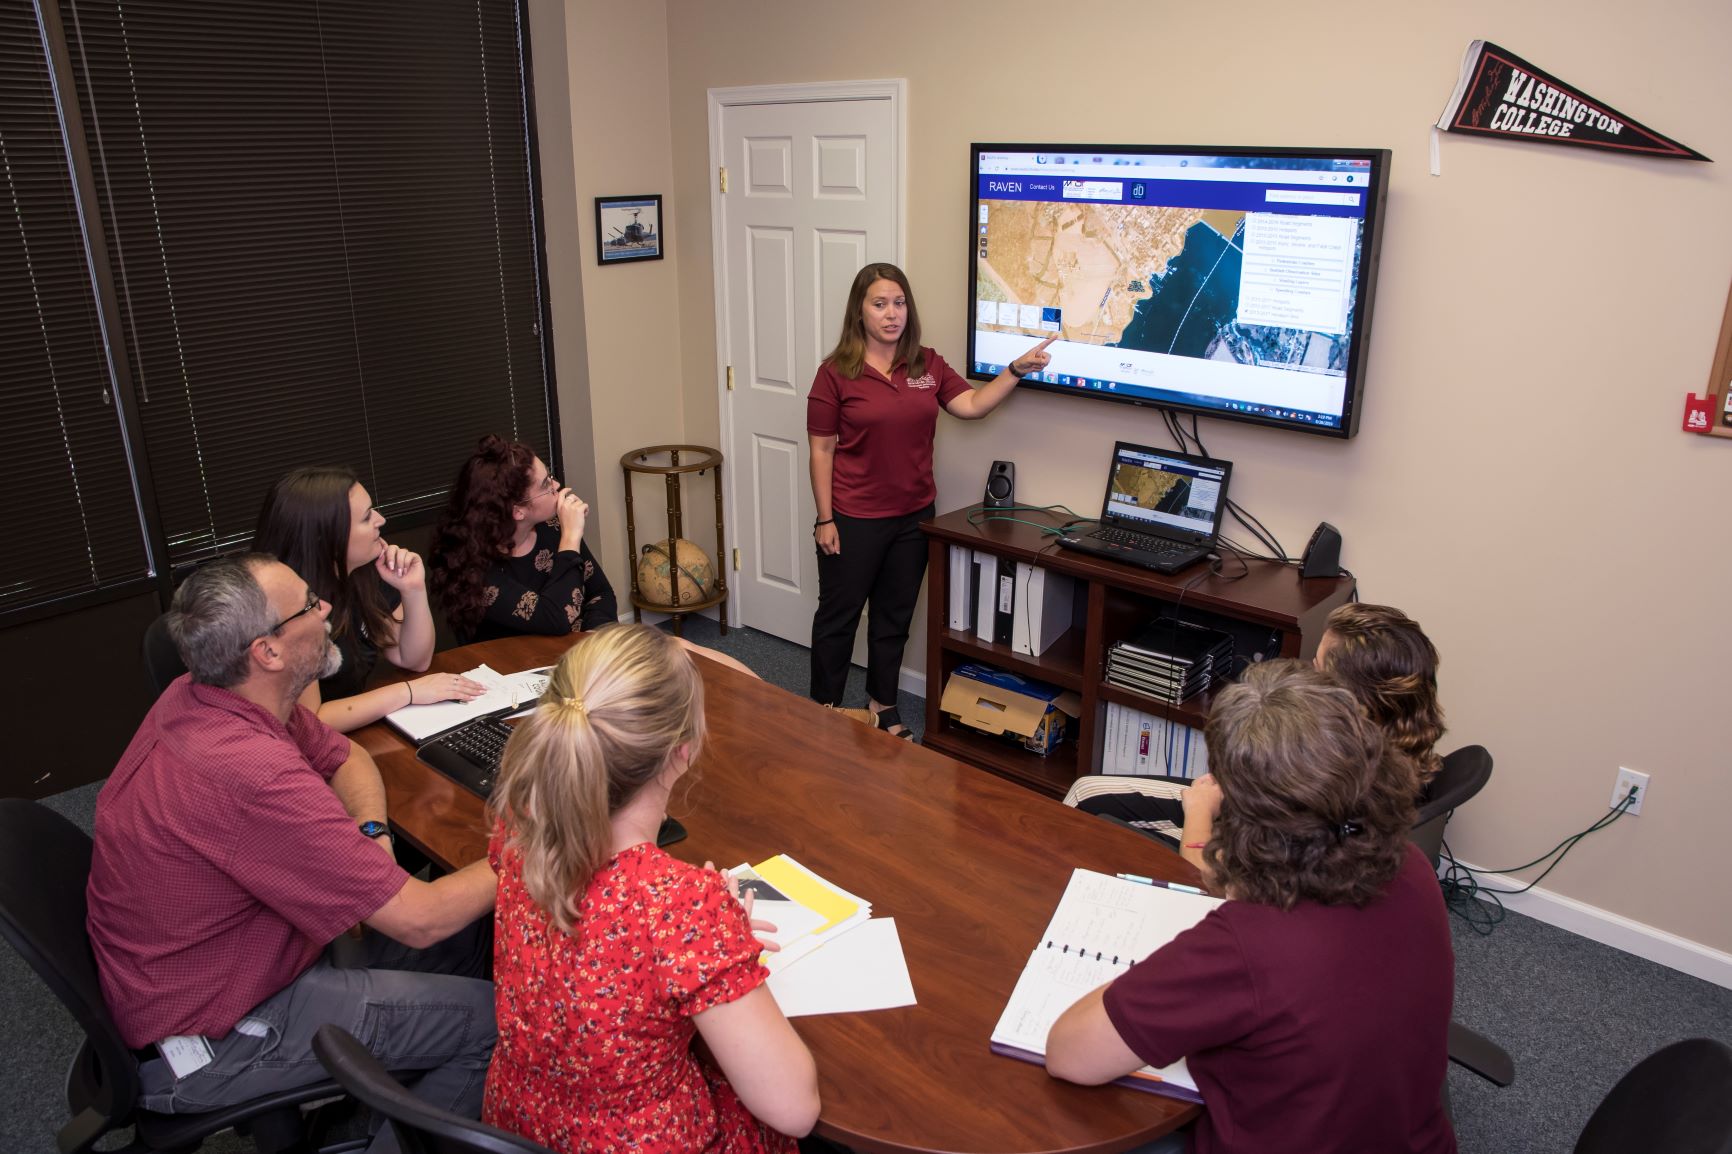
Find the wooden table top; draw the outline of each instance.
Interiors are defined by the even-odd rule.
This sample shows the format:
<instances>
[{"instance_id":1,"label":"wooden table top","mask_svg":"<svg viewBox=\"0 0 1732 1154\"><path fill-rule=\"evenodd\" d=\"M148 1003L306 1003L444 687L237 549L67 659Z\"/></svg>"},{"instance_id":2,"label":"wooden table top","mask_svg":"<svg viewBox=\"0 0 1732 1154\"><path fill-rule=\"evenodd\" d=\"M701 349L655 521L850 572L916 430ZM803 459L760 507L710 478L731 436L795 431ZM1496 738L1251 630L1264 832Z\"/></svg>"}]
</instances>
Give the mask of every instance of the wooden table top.
<instances>
[{"instance_id":1,"label":"wooden table top","mask_svg":"<svg viewBox=\"0 0 1732 1154\"><path fill-rule=\"evenodd\" d=\"M1115 1087L1083 1088L1050 1079L1042 1068L991 1054L989 1036L1074 867L1196 882L1193 867L1148 840L957 761L874 730L773 686L702 659L709 733L693 786L671 808L691 835L668 850L685 861L729 865L784 853L873 903L874 916L895 918L919 1005L891 1010L793 1019L817 1060L822 1104L818 1133L862 1151L964 1154L1112 1154L1162 1135L1196 1116L1197 1108L1160 1096ZM482 801L418 761L408 743L381 723L354 735L377 761L387 785L392 824L438 862L457 866L485 854L488 830ZM522 636L436 654L434 671L460 672L484 662L503 673L549 664L571 639Z\"/></svg>"}]
</instances>

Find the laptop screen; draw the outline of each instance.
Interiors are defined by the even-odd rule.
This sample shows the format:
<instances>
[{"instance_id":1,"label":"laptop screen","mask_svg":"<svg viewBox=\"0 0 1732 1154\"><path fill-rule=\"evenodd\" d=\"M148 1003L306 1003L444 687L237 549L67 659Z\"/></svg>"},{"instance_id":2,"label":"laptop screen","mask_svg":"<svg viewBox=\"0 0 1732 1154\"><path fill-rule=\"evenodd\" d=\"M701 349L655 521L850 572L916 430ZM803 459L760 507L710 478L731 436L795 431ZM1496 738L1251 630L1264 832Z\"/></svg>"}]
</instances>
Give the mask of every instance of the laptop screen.
<instances>
[{"instance_id":1,"label":"laptop screen","mask_svg":"<svg viewBox=\"0 0 1732 1154\"><path fill-rule=\"evenodd\" d=\"M1102 520L1166 537L1196 543L1212 541L1217 534L1231 468L1231 462L1119 442L1115 447Z\"/></svg>"}]
</instances>

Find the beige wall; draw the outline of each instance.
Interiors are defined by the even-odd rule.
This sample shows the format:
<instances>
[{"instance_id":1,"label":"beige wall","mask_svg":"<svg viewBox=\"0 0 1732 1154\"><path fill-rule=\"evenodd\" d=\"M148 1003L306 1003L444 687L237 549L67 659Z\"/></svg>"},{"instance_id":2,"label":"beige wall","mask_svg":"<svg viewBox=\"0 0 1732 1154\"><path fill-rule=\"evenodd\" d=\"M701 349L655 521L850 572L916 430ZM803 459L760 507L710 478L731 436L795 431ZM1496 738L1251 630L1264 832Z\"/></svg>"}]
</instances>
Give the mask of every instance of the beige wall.
<instances>
[{"instance_id":1,"label":"beige wall","mask_svg":"<svg viewBox=\"0 0 1732 1154\"><path fill-rule=\"evenodd\" d=\"M597 527L587 535L625 608L630 585L620 455L634 448L686 440L681 383L683 341L676 296L682 265L677 248L658 261L603 268L596 263L593 197L653 193L663 194L663 233L677 243L681 224L673 188L670 140L667 12L663 0L650 0L627 9L593 0L567 0L563 7L565 70L568 79L572 202L559 204L543 184L548 217L568 213L579 243L573 256L581 281L584 333L576 366L558 363L562 425L567 430L568 462L575 456L570 446L582 440L594 462L591 523ZM666 535L655 527L664 507L658 485L640 480L637 490L639 543ZM543 123L543 168L562 142L551 140ZM574 371L582 375L582 396L571 379ZM543 84L537 74L538 120ZM546 47L534 49L538 67Z\"/></svg>"},{"instance_id":2,"label":"beige wall","mask_svg":"<svg viewBox=\"0 0 1732 1154\"><path fill-rule=\"evenodd\" d=\"M547 311L550 319L553 371L557 386L562 459L547 464L565 483L586 494L595 492L596 476L582 284L582 223L577 207L570 66L567 57L567 11L563 0L529 0L530 39L542 201L541 219L547 266Z\"/></svg>"},{"instance_id":3,"label":"beige wall","mask_svg":"<svg viewBox=\"0 0 1732 1154\"><path fill-rule=\"evenodd\" d=\"M676 397L691 440L718 440L705 90L727 85L897 77L910 81L908 263L933 345L954 358L962 354L966 307L966 146L974 140L1387 146L1396 151L1362 431L1348 444L1204 420L1209 450L1236 461L1235 495L1296 551L1321 517L1339 526L1366 599L1402 605L1421 620L1440 647L1452 742L1484 742L1499 764L1488 791L1452 823L1451 843L1463 858L1494 867L1528 859L1603 814L1618 764L1655 775L1646 812L1582 843L1546 888L1719 949L1732 950L1720 833L1732 805L1727 745L1713 733L1727 693L1721 658L1732 650L1732 622L1720 611L1732 548L1709 516L1732 468L1732 446L1679 433L1682 393L1703 386L1732 268L1729 194L1732 10L1717 0L1668 0L1643 16L1608 0L1570 5L1318 3L1209 6L1114 0L1064 8L1030 0L943 4L890 0L866 8L803 0L669 0L635 8L639 37L620 38L616 16L589 2L569 6L574 130L580 214L595 192L669 190L673 252L660 266L583 272L604 509L618 451L666 435ZM1441 179L1427 175L1427 129L1453 86L1464 47L1485 36L1725 164L1647 162L1561 149L1445 138ZM979 426L943 421L937 458L941 506L973 502L990 459L1015 458L1023 499L1094 505L1106 446L1119 434L1164 441L1152 412L1028 393Z\"/></svg>"}]
</instances>

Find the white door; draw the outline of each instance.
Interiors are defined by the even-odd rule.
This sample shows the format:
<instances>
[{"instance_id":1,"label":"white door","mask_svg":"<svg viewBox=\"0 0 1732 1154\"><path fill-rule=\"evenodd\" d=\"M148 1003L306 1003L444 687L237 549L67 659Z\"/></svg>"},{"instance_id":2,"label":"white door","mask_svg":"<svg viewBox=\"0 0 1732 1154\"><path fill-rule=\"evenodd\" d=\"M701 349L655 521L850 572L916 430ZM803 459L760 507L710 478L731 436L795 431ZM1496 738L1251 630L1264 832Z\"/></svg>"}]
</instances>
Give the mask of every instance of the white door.
<instances>
[{"instance_id":1,"label":"white door","mask_svg":"<svg viewBox=\"0 0 1732 1154\"><path fill-rule=\"evenodd\" d=\"M719 174L712 200L716 234L718 359L724 368L721 407L731 534L740 550L740 569L732 574L729 620L806 645L818 596L805 419L807 396L818 365L837 337L849 287L860 266L872 261L899 262L902 185L900 81L856 85L788 86L710 92L712 159L726 173L725 192Z\"/></svg>"}]
</instances>

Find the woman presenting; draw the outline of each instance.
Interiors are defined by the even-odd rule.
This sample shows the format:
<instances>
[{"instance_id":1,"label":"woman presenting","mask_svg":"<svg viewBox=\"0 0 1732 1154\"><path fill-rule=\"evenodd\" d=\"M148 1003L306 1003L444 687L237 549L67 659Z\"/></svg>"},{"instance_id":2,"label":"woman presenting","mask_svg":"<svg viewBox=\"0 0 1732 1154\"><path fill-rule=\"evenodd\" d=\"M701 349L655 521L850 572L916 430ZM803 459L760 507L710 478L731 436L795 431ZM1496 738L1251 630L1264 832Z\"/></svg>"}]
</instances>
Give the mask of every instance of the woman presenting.
<instances>
[{"instance_id":1,"label":"woman presenting","mask_svg":"<svg viewBox=\"0 0 1732 1154\"><path fill-rule=\"evenodd\" d=\"M840 705L861 609L870 603L867 691L876 728L911 737L896 710L898 675L928 553L917 524L932 515L936 492L932 468L933 440L939 406L961 420L981 419L1001 404L1021 378L1048 365L1050 337L1009 365L992 381L976 391L933 350L922 346L917 310L905 273L892 264L874 263L861 268L850 290L838 343L820 367L807 402L810 470L816 507L815 539L818 553L819 603L813 622L810 697L824 705Z\"/></svg>"}]
</instances>

